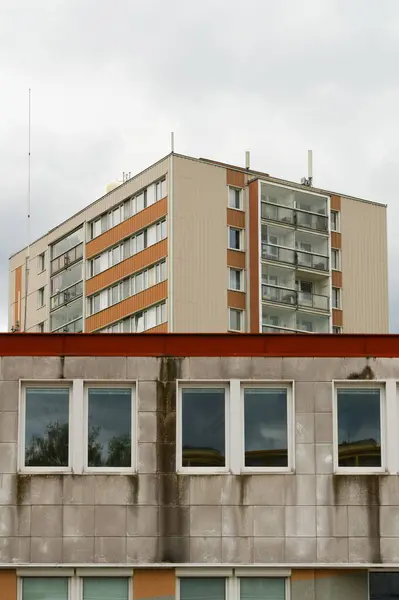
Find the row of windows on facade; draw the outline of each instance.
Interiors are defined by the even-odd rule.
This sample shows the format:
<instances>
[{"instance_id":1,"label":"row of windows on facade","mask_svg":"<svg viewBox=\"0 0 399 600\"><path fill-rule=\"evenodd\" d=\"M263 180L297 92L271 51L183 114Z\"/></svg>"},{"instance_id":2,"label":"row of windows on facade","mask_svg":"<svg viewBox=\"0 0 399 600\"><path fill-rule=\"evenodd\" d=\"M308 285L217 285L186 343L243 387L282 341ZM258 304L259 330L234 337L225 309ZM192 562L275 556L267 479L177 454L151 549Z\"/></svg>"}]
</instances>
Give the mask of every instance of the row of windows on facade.
<instances>
[{"instance_id":1,"label":"row of windows on facade","mask_svg":"<svg viewBox=\"0 0 399 600\"><path fill-rule=\"evenodd\" d=\"M166 219L152 225L119 244L97 256L89 262L89 267L88 276L91 277L96 275L132 256L167 237L167 232Z\"/></svg>"},{"instance_id":2,"label":"row of windows on facade","mask_svg":"<svg viewBox=\"0 0 399 600\"><path fill-rule=\"evenodd\" d=\"M162 302L145 310L139 311L130 316L97 331L100 333L140 333L151 329L166 322L167 318L166 302Z\"/></svg>"},{"instance_id":3,"label":"row of windows on facade","mask_svg":"<svg viewBox=\"0 0 399 600\"><path fill-rule=\"evenodd\" d=\"M167 196L166 180L164 179L149 186L137 194L128 199L110 211L100 216L90 223L90 238L92 239L96 237L134 215L155 203L163 198Z\"/></svg>"},{"instance_id":4,"label":"row of windows on facade","mask_svg":"<svg viewBox=\"0 0 399 600\"><path fill-rule=\"evenodd\" d=\"M239 473L243 471L292 472L295 468L295 435L293 385L285 383L251 384L235 380L231 382L197 383L179 382L177 396L176 471L225 472ZM135 470L136 458L137 404L135 384L84 384L80 379L71 383L22 385L20 447L20 470L44 469L80 472L102 469ZM377 472L385 469L384 402L384 385L358 385L337 384L334 389L335 443L334 465L337 471L352 472ZM237 421L233 416L238 414L242 417Z\"/></svg>"},{"instance_id":5,"label":"row of windows on facade","mask_svg":"<svg viewBox=\"0 0 399 600\"><path fill-rule=\"evenodd\" d=\"M130 277L126 278L114 285L88 298L89 314L94 314L143 291L163 281L167 278L166 261L164 260Z\"/></svg>"}]
</instances>

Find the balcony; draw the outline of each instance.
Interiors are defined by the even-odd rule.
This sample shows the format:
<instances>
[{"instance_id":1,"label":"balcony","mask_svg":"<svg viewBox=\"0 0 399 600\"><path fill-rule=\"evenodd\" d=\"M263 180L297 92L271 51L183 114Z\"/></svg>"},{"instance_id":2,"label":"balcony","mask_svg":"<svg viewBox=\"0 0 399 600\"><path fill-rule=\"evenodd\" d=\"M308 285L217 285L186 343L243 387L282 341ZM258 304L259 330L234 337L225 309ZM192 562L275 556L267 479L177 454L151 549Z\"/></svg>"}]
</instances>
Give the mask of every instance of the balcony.
<instances>
[{"instance_id":1,"label":"balcony","mask_svg":"<svg viewBox=\"0 0 399 600\"><path fill-rule=\"evenodd\" d=\"M328 265L329 261L327 256L312 253L303 251L296 251L297 259L296 263L298 268L313 269L320 271L328 271L329 267Z\"/></svg>"},{"instance_id":2,"label":"balcony","mask_svg":"<svg viewBox=\"0 0 399 600\"><path fill-rule=\"evenodd\" d=\"M328 333L330 330L330 319L328 315L313 314L308 312L303 312L283 307L263 304L262 307L262 332L266 333L268 332L287 333L291 332L318 333Z\"/></svg>"},{"instance_id":3,"label":"balcony","mask_svg":"<svg viewBox=\"0 0 399 600\"><path fill-rule=\"evenodd\" d=\"M311 269L326 272L329 270L329 260L327 256L310 252L281 247L273 244L263 243L262 242L261 255L262 260L269 260L286 263L302 269Z\"/></svg>"},{"instance_id":4,"label":"balcony","mask_svg":"<svg viewBox=\"0 0 399 600\"><path fill-rule=\"evenodd\" d=\"M279 287L278 286L263 284L262 287L262 300L266 302L274 302L284 304L298 308L301 307L316 310L329 311L329 297L323 295L297 291L295 289Z\"/></svg>"},{"instance_id":5,"label":"balcony","mask_svg":"<svg viewBox=\"0 0 399 600\"><path fill-rule=\"evenodd\" d=\"M322 233L328 233L328 217L320 214L316 214L299 209L295 209L266 202L261 202L261 218L264 219L308 229Z\"/></svg>"}]
</instances>

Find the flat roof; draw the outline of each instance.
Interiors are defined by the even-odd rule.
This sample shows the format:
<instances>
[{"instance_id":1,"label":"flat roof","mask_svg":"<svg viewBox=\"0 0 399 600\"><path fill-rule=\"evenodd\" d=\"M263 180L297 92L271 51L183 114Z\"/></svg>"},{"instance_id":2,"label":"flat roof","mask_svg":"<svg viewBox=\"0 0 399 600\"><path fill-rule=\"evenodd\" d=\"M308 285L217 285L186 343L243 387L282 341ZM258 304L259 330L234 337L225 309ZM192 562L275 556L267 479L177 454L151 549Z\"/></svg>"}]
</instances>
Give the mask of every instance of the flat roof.
<instances>
[{"instance_id":1,"label":"flat roof","mask_svg":"<svg viewBox=\"0 0 399 600\"><path fill-rule=\"evenodd\" d=\"M163 334L149 333L139 334L59 333L0 333L0 356L66 356L163 357L324 357L392 357L399 358L399 335L391 334L376 335L360 334L239 334L227 333L203 334L167 333Z\"/></svg>"}]
</instances>

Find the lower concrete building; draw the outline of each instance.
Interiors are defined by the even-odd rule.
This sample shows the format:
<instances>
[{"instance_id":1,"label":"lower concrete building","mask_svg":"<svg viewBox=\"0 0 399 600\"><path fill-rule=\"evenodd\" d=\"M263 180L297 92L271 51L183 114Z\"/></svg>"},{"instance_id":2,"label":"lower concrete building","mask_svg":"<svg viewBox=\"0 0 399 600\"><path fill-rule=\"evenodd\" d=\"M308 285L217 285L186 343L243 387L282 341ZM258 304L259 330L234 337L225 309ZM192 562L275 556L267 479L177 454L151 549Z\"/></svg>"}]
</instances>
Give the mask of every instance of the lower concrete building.
<instances>
[{"instance_id":1,"label":"lower concrete building","mask_svg":"<svg viewBox=\"0 0 399 600\"><path fill-rule=\"evenodd\" d=\"M399 336L395 336L199 334L110 335L26 334L0 334L0 600L335 600L390 600L399 596L399 453L398 426Z\"/></svg>"}]
</instances>

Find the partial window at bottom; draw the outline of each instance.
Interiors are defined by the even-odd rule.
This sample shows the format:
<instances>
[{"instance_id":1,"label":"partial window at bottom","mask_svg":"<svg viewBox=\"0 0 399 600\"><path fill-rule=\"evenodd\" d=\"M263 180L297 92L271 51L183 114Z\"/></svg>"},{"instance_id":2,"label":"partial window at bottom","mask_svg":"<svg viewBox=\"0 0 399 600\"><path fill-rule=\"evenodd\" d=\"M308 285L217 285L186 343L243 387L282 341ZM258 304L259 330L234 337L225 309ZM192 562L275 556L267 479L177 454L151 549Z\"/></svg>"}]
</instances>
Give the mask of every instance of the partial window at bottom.
<instances>
[{"instance_id":1,"label":"partial window at bottom","mask_svg":"<svg viewBox=\"0 0 399 600\"><path fill-rule=\"evenodd\" d=\"M229 308L229 329L233 331L242 331L243 329L243 311L241 310Z\"/></svg>"}]
</instances>

